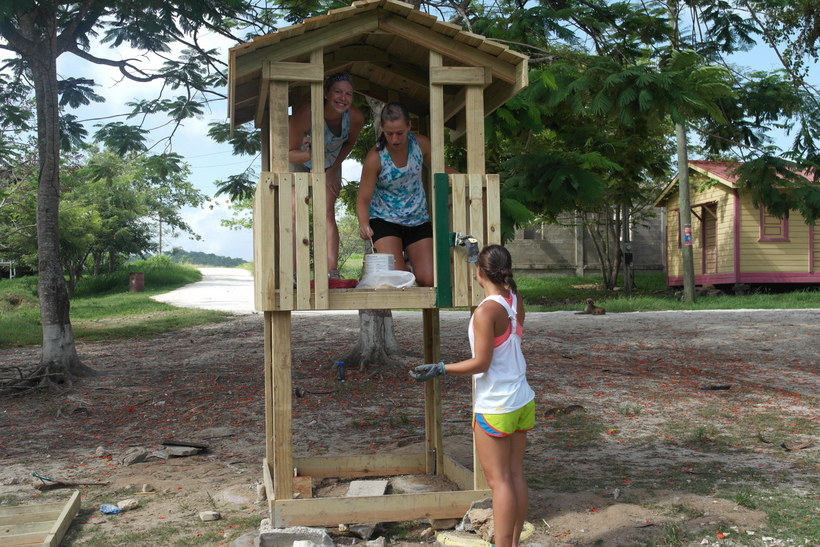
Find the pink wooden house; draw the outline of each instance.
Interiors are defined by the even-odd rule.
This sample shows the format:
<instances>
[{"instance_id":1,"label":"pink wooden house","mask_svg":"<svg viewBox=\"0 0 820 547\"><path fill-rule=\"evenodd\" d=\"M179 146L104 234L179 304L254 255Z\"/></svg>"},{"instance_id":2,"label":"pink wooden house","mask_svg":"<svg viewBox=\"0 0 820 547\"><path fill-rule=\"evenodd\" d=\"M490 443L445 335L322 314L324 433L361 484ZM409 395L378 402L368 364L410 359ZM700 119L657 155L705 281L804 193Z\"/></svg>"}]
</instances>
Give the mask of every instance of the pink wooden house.
<instances>
[{"instance_id":1,"label":"pink wooden house","mask_svg":"<svg viewBox=\"0 0 820 547\"><path fill-rule=\"evenodd\" d=\"M692 239L696 285L811 283L820 284L820 226L808 226L800 213L792 212L781 219L769 214L763 206L755 207L748 195L739 191L733 171L738 164L734 162L689 161ZM666 211L664 259L668 286L683 286L683 271L680 249L681 244L678 181L677 176L664 190L654 204Z\"/></svg>"}]
</instances>

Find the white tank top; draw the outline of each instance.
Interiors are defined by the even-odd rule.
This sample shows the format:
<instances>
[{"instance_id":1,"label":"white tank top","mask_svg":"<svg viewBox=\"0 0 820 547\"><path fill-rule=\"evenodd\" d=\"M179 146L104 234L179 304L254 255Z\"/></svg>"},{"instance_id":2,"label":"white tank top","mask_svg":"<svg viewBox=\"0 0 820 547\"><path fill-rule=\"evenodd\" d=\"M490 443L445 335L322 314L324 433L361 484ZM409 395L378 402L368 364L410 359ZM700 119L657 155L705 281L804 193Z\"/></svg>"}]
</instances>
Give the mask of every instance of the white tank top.
<instances>
[{"instance_id":1,"label":"white tank top","mask_svg":"<svg viewBox=\"0 0 820 547\"><path fill-rule=\"evenodd\" d=\"M487 371L473 375L474 389L474 412L484 414L501 414L511 412L524 406L534 399L535 393L528 384L526 378L526 363L521 348L521 338L523 330L517 322L517 295L511 290L511 303L499 295L492 295L485 298L478 306L489 300L495 301L504 307L510 319L510 327L505 335L496 338L491 363ZM472 317L469 324L468 335L472 352L475 357L475 337Z\"/></svg>"}]
</instances>

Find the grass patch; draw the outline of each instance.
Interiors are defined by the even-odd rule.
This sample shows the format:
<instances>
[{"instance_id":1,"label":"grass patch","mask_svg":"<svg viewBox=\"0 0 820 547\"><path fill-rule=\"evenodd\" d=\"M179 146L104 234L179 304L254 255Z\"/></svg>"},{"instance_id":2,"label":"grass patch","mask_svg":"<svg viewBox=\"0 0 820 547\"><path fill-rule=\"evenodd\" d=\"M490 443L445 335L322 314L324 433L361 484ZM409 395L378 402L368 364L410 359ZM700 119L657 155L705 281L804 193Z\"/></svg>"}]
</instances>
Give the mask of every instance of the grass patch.
<instances>
[{"instance_id":1,"label":"grass patch","mask_svg":"<svg viewBox=\"0 0 820 547\"><path fill-rule=\"evenodd\" d=\"M585 491L589 489L589 474L573 468L562 463L554 462L549 463L536 470L530 469L534 466L528 461L525 468L529 489L539 489L570 493Z\"/></svg>"},{"instance_id":2,"label":"grass patch","mask_svg":"<svg viewBox=\"0 0 820 547\"><path fill-rule=\"evenodd\" d=\"M594 415L586 412L574 412L569 414L559 415L553 420L544 423L547 428L544 438L554 446L566 450L581 450L597 445L600 441L600 436L606 429L605 425L598 420Z\"/></svg>"},{"instance_id":3,"label":"grass patch","mask_svg":"<svg viewBox=\"0 0 820 547\"><path fill-rule=\"evenodd\" d=\"M623 416L628 417L634 417L640 415L642 409L639 405L630 403L619 405L616 409L617 413Z\"/></svg>"},{"instance_id":4,"label":"grass patch","mask_svg":"<svg viewBox=\"0 0 820 547\"><path fill-rule=\"evenodd\" d=\"M155 257L149 260L132 263L117 272L86 278L81 281L71 301L71 318L75 339L88 341L151 336L184 328L227 320L232 315L225 312L174 307L151 299L151 295L159 294L201 279L201 273L193 267L173 263L165 257ZM42 336L36 278L26 277L0 281L0 348L41 344ZM144 272L145 292L129 292L129 274L132 270Z\"/></svg>"},{"instance_id":5,"label":"grass patch","mask_svg":"<svg viewBox=\"0 0 820 547\"><path fill-rule=\"evenodd\" d=\"M685 534L677 524L671 523L663 523L663 541L662 545L670 547L682 546L686 538Z\"/></svg>"},{"instance_id":6,"label":"grass patch","mask_svg":"<svg viewBox=\"0 0 820 547\"><path fill-rule=\"evenodd\" d=\"M643 311L749 309L803 309L820 307L820 292L817 288L801 289L782 292L773 288L760 288L751 294L739 296L732 294L696 298L692 303L681 302L681 297L665 285L665 274L661 272L642 272L635 275L636 286L631 297L624 296L622 291L605 291L601 276L543 277L539 278L517 277L516 281L529 312L568 311L580 311L583 300L591 298L600 306L605 307L608 313Z\"/></svg>"}]
</instances>

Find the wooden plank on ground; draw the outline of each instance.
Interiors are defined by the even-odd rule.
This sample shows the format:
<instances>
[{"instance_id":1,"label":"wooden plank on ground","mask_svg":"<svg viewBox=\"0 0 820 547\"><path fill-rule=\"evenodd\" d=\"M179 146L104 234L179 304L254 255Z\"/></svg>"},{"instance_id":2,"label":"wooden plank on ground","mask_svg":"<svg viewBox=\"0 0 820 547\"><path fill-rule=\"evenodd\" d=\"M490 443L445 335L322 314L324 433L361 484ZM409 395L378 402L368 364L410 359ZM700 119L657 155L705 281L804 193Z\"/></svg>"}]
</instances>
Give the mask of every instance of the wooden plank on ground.
<instances>
[{"instance_id":1,"label":"wooden plank on ground","mask_svg":"<svg viewBox=\"0 0 820 547\"><path fill-rule=\"evenodd\" d=\"M444 455L443 462L444 475L450 480L464 490L470 490L473 486L473 472L469 469L458 462L448 455Z\"/></svg>"},{"instance_id":2,"label":"wooden plank on ground","mask_svg":"<svg viewBox=\"0 0 820 547\"><path fill-rule=\"evenodd\" d=\"M340 523L371 522L393 522L423 519L462 518L473 502L491 496L490 490L474 490L472 491L432 492L349 498L315 498L303 500L278 500L273 504L272 525L277 528L291 526L336 526Z\"/></svg>"},{"instance_id":3,"label":"wooden plank on ground","mask_svg":"<svg viewBox=\"0 0 820 547\"><path fill-rule=\"evenodd\" d=\"M80 507L80 491L73 492L70 498L64 502L54 502L42 504L34 504L0 508L0 545L11 547L32 545L54 547L59 545Z\"/></svg>"}]
</instances>

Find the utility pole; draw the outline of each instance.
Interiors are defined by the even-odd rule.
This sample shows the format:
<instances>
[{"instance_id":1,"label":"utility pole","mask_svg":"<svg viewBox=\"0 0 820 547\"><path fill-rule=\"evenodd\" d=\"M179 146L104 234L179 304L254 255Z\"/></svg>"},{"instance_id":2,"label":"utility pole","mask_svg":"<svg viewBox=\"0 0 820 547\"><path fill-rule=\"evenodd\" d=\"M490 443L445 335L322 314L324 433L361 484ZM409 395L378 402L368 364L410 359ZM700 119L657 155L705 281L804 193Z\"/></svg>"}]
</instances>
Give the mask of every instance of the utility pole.
<instances>
[{"instance_id":1,"label":"utility pole","mask_svg":"<svg viewBox=\"0 0 820 547\"><path fill-rule=\"evenodd\" d=\"M694 271L692 241L690 196L690 189L688 173L688 159L686 133L684 125L679 122L676 126L678 165L678 186L679 192L681 257L683 269L684 285L683 302L694 302L695 298L694 283Z\"/></svg>"},{"instance_id":2,"label":"utility pole","mask_svg":"<svg viewBox=\"0 0 820 547\"><path fill-rule=\"evenodd\" d=\"M628 297L632 296L633 282L633 247L631 239L630 226L630 205L626 201L623 205L621 234L624 274L624 295Z\"/></svg>"},{"instance_id":3,"label":"utility pole","mask_svg":"<svg viewBox=\"0 0 820 547\"><path fill-rule=\"evenodd\" d=\"M684 290L683 301L692 303L695 299L694 282L694 272L692 240L690 194L686 129L682 122L675 124L676 130L678 170L678 188L679 192L681 257L684 282ZM672 47L677 51L679 43L678 6L677 0L670 3L670 13L673 23Z\"/></svg>"}]
</instances>

